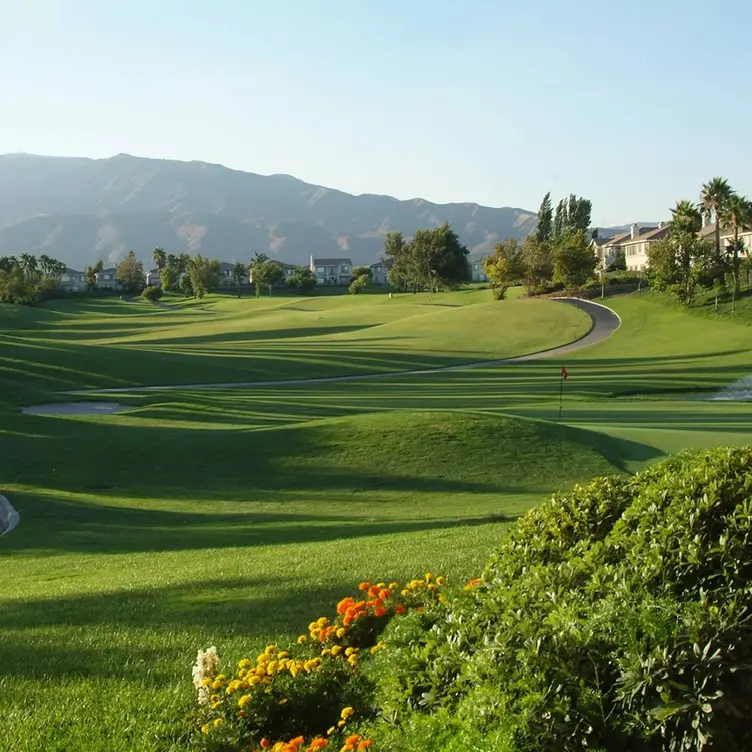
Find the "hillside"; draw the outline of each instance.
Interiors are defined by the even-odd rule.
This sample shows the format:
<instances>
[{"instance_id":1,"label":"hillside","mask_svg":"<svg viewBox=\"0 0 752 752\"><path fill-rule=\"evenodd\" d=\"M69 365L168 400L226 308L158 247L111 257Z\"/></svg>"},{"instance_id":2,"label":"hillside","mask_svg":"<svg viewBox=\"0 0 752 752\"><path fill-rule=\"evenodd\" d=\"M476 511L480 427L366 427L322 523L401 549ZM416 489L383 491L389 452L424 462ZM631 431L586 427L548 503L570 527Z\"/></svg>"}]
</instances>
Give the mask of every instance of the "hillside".
<instances>
[{"instance_id":1,"label":"hillside","mask_svg":"<svg viewBox=\"0 0 752 752\"><path fill-rule=\"evenodd\" d=\"M173 252L198 252L230 261L247 259L257 250L291 263L307 262L309 255L348 255L354 263L371 263L378 259L386 232L397 229L410 236L416 229L450 221L474 255L490 248L499 237L524 237L535 225L535 213L515 208L490 208L471 203L438 205L421 199L401 201L392 197L366 194L358 196L310 184L286 175L265 176L233 170L213 164L140 158L122 154L107 159L67 158L16 154L0 156L0 254L46 253L79 268L100 258L113 264L132 248L146 261L155 245Z\"/></svg>"}]
</instances>

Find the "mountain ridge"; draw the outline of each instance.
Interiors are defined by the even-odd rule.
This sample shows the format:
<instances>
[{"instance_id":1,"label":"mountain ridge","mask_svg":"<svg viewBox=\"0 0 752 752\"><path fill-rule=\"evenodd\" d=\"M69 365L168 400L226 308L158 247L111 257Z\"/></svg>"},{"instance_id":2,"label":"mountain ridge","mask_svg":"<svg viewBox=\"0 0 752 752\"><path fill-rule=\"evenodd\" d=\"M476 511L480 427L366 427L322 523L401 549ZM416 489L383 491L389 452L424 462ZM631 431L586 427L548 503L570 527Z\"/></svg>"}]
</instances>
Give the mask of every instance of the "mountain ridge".
<instances>
[{"instance_id":1,"label":"mountain ridge","mask_svg":"<svg viewBox=\"0 0 752 752\"><path fill-rule=\"evenodd\" d=\"M385 232L399 230L409 237L418 229L450 221L474 257L490 250L499 238L523 237L535 227L536 213L516 207L490 207L471 202L439 204L418 197L405 200L382 194L350 194L338 189L312 184L287 174L261 175L202 161L183 161L137 157L123 153L105 159L18 154L0 155L0 255L44 252L78 268L100 259L114 264L132 248L143 261L149 261L153 247L162 246L169 252L198 252L228 260L247 261L256 250L292 263L307 263L310 255L349 255L354 263L373 263L380 257Z\"/></svg>"}]
</instances>

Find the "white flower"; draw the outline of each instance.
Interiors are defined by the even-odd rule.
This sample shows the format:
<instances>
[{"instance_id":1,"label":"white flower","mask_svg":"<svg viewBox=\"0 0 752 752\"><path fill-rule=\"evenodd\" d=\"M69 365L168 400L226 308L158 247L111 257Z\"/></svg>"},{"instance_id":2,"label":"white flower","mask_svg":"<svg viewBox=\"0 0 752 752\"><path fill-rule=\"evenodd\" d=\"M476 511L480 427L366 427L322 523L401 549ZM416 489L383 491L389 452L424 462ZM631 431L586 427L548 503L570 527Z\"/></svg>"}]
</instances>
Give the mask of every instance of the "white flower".
<instances>
[{"instance_id":1,"label":"white flower","mask_svg":"<svg viewBox=\"0 0 752 752\"><path fill-rule=\"evenodd\" d=\"M193 682L198 694L198 704L205 705L209 704L210 688L203 685L204 679L213 679L216 675L216 670L219 664L219 658L215 645L205 650L199 650L197 655L196 662L192 669Z\"/></svg>"}]
</instances>

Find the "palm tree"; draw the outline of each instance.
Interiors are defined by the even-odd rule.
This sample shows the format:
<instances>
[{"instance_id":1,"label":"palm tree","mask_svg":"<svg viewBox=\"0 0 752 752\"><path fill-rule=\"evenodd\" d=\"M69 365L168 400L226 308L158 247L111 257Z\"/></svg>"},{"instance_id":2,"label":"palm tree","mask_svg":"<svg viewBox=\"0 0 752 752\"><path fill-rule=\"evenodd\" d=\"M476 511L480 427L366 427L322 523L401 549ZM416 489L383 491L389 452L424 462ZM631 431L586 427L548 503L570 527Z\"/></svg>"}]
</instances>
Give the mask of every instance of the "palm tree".
<instances>
[{"instance_id":1,"label":"palm tree","mask_svg":"<svg viewBox=\"0 0 752 752\"><path fill-rule=\"evenodd\" d=\"M682 200L677 202L676 207L671 209L672 215L671 225L678 230L696 233L701 229L702 223L702 218L700 208L695 204L688 200Z\"/></svg>"},{"instance_id":2,"label":"palm tree","mask_svg":"<svg viewBox=\"0 0 752 752\"><path fill-rule=\"evenodd\" d=\"M720 234L721 216L730 198L734 193L727 180L721 177L716 177L703 185L700 199L702 212L707 221L715 220L715 260L719 270L723 267L721 252ZM726 277L721 270L720 274L721 278Z\"/></svg>"},{"instance_id":3,"label":"palm tree","mask_svg":"<svg viewBox=\"0 0 752 752\"><path fill-rule=\"evenodd\" d=\"M163 271L167 264L167 255L163 248L158 247L153 250L153 260L160 274Z\"/></svg>"},{"instance_id":4,"label":"palm tree","mask_svg":"<svg viewBox=\"0 0 752 752\"><path fill-rule=\"evenodd\" d=\"M735 295L740 293L740 265L739 252L740 248L739 231L752 228L752 203L744 197L733 193L728 200L721 214L721 218L724 224L733 230L733 243L730 249L733 255L733 270Z\"/></svg>"},{"instance_id":5,"label":"palm tree","mask_svg":"<svg viewBox=\"0 0 752 752\"><path fill-rule=\"evenodd\" d=\"M19 265L24 275L27 280L37 275L38 266L36 257L27 253L22 253L19 257Z\"/></svg>"}]
</instances>

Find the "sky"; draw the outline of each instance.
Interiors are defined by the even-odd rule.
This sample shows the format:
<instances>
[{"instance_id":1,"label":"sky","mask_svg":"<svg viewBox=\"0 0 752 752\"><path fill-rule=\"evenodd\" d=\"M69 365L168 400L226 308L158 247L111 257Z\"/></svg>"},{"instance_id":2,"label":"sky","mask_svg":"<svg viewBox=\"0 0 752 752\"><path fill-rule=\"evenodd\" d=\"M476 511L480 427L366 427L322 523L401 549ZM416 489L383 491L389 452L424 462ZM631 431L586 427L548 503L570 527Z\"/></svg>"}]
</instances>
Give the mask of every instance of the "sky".
<instances>
[{"instance_id":1,"label":"sky","mask_svg":"<svg viewBox=\"0 0 752 752\"><path fill-rule=\"evenodd\" d=\"M721 174L740 192L752 194L752 96L748 84L752 66L752 2L729 0L721 3L693 0L518 0L109 0L0 0L0 151L103 158L121 153L150 157L211 162L262 174L287 173L306 181L351 192L536 209L547 190L555 199L573 192L592 199L594 223L604 225L664 219L678 198L697 199L702 183Z\"/></svg>"}]
</instances>

